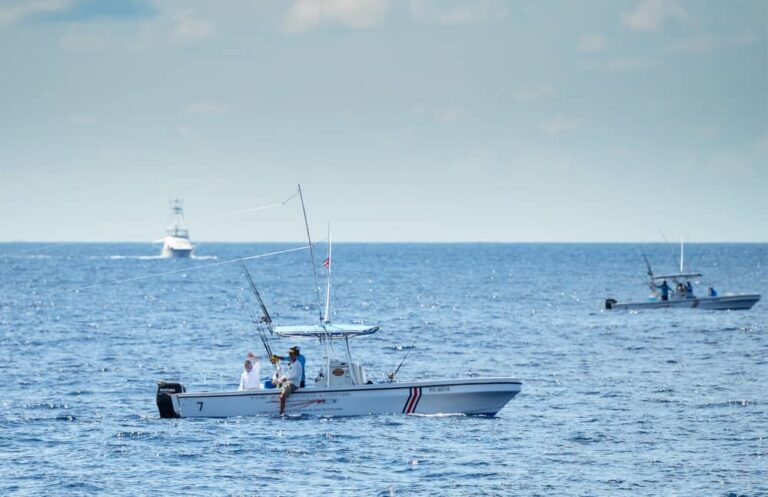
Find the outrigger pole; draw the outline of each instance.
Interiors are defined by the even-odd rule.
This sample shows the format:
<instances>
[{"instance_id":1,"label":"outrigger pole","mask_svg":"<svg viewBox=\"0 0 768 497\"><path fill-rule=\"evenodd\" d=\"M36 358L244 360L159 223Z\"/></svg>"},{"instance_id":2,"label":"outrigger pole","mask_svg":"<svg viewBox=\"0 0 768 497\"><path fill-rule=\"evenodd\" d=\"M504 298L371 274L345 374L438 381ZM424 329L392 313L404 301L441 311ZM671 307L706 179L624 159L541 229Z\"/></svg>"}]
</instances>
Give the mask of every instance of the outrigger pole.
<instances>
[{"instance_id":1,"label":"outrigger pole","mask_svg":"<svg viewBox=\"0 0 768 497\"><path fill-rule=\"evenodd\" d=\"M324 322L322 312L322 308L316 265L314 254L307 217L303 196L300 184L298 184L298 190L301 202L302 210L304 218L309 247L313 273L318 312L321 325Z\"/></svg>"}]
</instances>

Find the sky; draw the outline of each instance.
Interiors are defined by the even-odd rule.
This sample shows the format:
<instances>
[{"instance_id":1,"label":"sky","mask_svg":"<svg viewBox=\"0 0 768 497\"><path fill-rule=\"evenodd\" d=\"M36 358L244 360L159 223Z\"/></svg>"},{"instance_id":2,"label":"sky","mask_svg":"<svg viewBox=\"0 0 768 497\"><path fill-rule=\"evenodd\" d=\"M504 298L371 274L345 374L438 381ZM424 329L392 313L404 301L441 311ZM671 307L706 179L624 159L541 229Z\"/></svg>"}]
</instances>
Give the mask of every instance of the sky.
<instances>
[{"instance_id":1,"label":"sky","mask_svg":"<svg viewBox=\"0 0 768 497\"><path fill-rule=\"evenodd\" d=\"M190 0L0 0L0 241L150 241L161 238L168 221L168 198L183 197L191 238L210 241L294 241L305 237L300 207L295 198L282 207L250 210L283 201L302 185L312 232L321 237L330 223L334 241L546 241L662 241L660 236L693 241L768 241L768 4L764 0L723 2L689 0L496 1L492 0L232 0L225 2Z\"/></svg>"}]
</instances>

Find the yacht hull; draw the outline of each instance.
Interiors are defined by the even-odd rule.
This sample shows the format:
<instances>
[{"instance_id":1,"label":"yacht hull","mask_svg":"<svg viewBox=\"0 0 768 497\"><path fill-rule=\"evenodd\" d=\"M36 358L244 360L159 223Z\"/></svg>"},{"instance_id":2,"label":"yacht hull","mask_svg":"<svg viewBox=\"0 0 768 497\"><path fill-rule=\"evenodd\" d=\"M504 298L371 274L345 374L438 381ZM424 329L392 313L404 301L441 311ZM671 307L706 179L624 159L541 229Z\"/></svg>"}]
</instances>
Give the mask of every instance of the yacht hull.
<instances>
[{"instance_id":1,"label":"yacht hull","mask_svg":"<svg viewBox=\"0 0 768 497\"><path fill-rule=\"evenodd\" d=\"M285 414L340 417L382 414L457 414L493 416L521 391L521 381L511 378L477 378L359 385L341 388L311 388L299 389L287 398ZM212 417L217 418L237 416L277 416L279 411L279 389L226 392L185 393L180 385L180 393L161 393L165 383L161 382L158 391L158 405L162 417Z\"/></svg>"},{"instance_id":2,"label":"yacht hull","mask_svg":"<svg viewBox=\"0 0 768 497\"><path fill-rule=\"evenodd\" d=\"M623 309L631 310L650 309L673 308L691 308L709 310L746 310L752 308L762 297L758 294L748 294L744 295L732 295L709 297L700 297L662 301L634 302L623 303L613 302L611 298L606 301L606 309L620 310Z\"/></svg>"},{"instance_id":3,"label":"yacht hull","mask_svg":"<svg viewBox=\"0 0 768 497\"><path fill-rule=\"evenodd\" d=\"M174 248L165 246L162 251L161 256L165 258L187 258L191 257L194 249L193 248L185 249Z\"/></svg>"}]
</instances>

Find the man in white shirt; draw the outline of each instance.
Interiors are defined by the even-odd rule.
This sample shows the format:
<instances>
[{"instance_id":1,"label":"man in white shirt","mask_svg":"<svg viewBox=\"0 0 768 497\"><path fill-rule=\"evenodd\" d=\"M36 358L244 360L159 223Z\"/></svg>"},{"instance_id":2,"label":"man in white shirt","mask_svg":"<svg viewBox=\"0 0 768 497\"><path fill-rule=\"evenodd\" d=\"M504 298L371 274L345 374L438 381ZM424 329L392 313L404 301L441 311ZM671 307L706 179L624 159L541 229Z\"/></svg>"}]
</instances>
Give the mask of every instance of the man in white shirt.
<instances>
[{"instance_id":1,"label":"man in white shirt","mask_svg":"<svg viewBox=\"0 0 768 497\"><path fill-rule=\"evenodd\" d=\"M303 369L300 363L297 359L299 354L297 349L294 347L289 350L289 356L290 362L284 375L278 379L277 383L283 387L280 396L280 415L284 414L286 398L298 388L300 384L303 372Z\"/></svg>"},{"instance_id":2,"label":"man in white shirt","mask_svg":"<svg viewBox=\"0 0 768 497\"><path fill-rule=\"evenodd\" d=\"M260 376L260 362L259 358L250 353L244 363L244 370L240 377L239 391L261 389L262 387Z\"/></svg>"}]
</instances>

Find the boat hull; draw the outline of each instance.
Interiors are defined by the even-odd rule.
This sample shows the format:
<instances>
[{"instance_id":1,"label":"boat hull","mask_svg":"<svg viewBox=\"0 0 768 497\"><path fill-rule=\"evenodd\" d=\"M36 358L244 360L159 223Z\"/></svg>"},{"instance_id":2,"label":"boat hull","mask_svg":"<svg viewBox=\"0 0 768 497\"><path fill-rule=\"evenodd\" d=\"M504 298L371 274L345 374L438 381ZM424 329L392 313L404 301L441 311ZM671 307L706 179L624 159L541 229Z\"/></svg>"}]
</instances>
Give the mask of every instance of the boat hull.
<instances>
[{"instance_id":1,"label":"boat hull","mask_svg":"<svg viewBox=\"0 0 768 497\"><path fill-rule=\"evenodd\" d=\"M161 256L165 258L187 258L191 257L194 249L192 248L187 249L183 249L168 247L163 247L162 251Z\"/></svg>"},{"instance_id":2,"label":"boat hull","mask_svg":"<svg viewBox=\"0 0 768 497\"><path fill-rule=\"evenodd\" d=\"M610 301L606 301L606 309L620 310L623 309L630 310L651 309L674 308L691 308L709 310L746 310L752 308L762 297L758 294L747 294L745 295L732 295L709 297L700 297L662 301L635 302L621 303Z\"/></svg>"},{"instance_id":3,"label":"boat hull","mask_svg":"<svg viewBox=\"0 0 768 497\"><path fill-rule=\"evenodd\" d=\"M195 247L189 239L171 236L167 236L163 241L164 243L161 254L164 258L188 258L192 256Z\"/></svg>"},{"instance_id":4,"label":"boat hull","mask_svg":"<svg viewBox=\"0 0 768 497\"><path fill-rule=\"evenodd\" d=\"M483 378L485 379L443 380L362 385L345 388L311 388L299 389L287 398L285 414L342 417L381 414L460 414L493 416L521 391L521 381L510 378ZM162 417L192 417L277 416L279 411L279 389L268 390L162 394L158 393L158 403L160 407L160 395L165 395L172 404L173 415L166 415Z\"/></svg>"}]
</instances>

